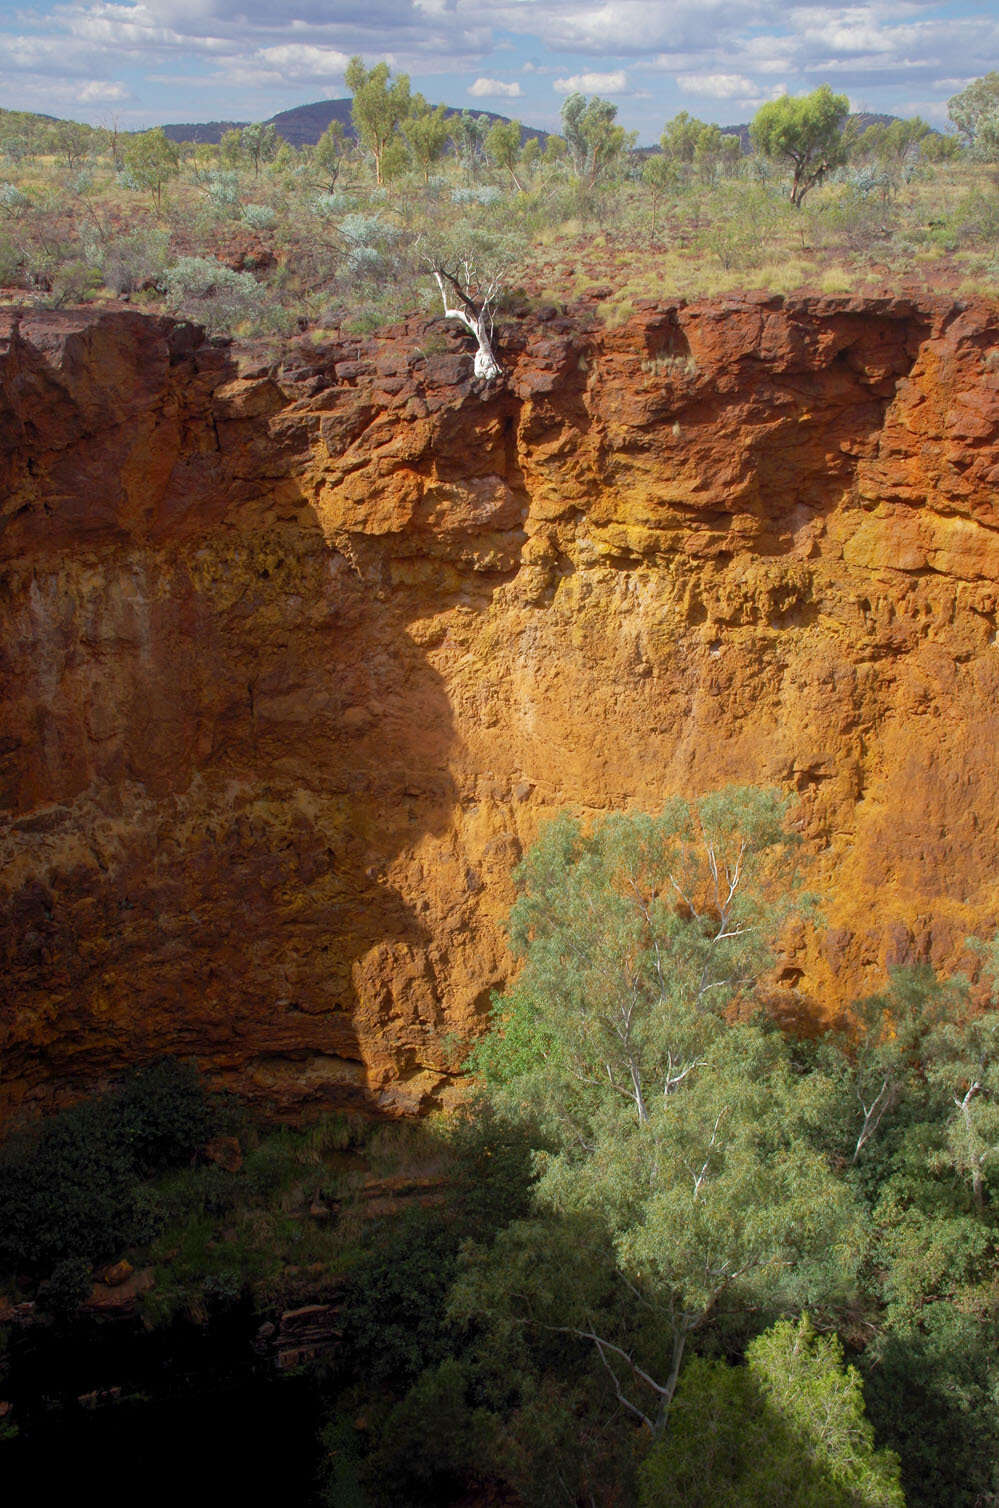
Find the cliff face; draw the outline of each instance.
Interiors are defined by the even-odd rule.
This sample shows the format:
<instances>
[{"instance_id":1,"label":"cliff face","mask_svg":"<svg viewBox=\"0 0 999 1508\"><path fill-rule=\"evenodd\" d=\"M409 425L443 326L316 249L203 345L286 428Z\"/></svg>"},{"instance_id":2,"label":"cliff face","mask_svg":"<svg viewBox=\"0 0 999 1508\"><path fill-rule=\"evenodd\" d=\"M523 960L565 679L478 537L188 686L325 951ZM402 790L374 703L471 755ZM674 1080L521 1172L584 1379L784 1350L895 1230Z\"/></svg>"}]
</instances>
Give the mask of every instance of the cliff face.
<instances>
[{"instance_id":1,"label":"cliff face","mask_svg":"<svg viewBox=\"0 0 999 1508\"><path fill-rule=\"evenodd\" d=\"M472 388L461 340L421 324L376 343L293 349L279 368L206 342L190 327L127 313L29 316L0 328L0 687L1 1111L76 1091L134 1060L164 1051L195 1055L214 1078L287 1112L312 1099L414 1109L447 1091L453 1039L471 1032L508 967L501 924L512 897L511 869L543 819L559 808L656 807L667 794L739 780L792 785L825 903L825 931L790 938L780 975L788 1007L825 1014L881 980L888 961L954 962L969 931L991 932L999 916L996 705L999 688L999 316L989 307L799 298L643 307L623 329L604 331L585 313L512 323L504 350L511 378L487 397Z\"/></svg>"}]
</instances>

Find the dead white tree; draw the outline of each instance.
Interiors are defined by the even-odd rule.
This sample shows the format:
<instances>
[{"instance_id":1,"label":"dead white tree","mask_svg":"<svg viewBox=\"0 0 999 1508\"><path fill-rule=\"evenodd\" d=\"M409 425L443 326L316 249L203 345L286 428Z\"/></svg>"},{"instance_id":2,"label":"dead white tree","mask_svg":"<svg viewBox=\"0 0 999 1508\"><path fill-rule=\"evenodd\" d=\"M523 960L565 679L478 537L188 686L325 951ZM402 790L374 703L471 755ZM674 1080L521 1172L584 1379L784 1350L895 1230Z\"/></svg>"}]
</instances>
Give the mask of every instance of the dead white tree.
<instances>
[{"instance_id":1,"label":"dead white tree","mask_svg":"<svg viewBox=\"0 0 999 1508\"><path fill-rule=\"evenodd\" d=\"M490 276L480 276L471 257L459 257L448 261L433 257L427 259L442 298L444 317L458 320L475 337L477 344L473 368L475 377L489 382L502 375L502 369L493 348L495 310L502 284L500 272Z\"/></svg>"}]
</instances>

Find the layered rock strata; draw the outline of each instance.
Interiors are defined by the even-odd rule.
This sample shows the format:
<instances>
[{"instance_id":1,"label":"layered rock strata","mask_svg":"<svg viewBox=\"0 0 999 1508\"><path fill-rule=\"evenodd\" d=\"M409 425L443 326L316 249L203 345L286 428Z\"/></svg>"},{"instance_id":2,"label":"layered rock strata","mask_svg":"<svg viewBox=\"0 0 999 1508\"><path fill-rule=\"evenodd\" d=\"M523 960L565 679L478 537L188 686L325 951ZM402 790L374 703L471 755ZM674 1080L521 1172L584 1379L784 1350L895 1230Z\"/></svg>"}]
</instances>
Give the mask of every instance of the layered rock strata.
<instances>
[{"instance_id":1,"label":"layered rock strata","mask_svg":"<svg viewBox=\"0 0 999 1508\"><path fill-rule=\"evenodd\" d=\"M586 309L513 318L504 333L505 382L476 388L462 337L417 322L380 340L287 347L283 358L206 341L194 327L126 312L9 315L0 329L0 804L2 808L1 1112L28 1113L160 1051L195 1056L211 1076L284 1114L318 1102L413 1110L447 1095L459 1041L475 1031L509 967L502 926L517 856L556 809L655 808L667 794L741 780L790 786L824 903L824 927L789 936L779 978L788 1007L821 1017L883 980L886 964L924 959L952 966L969 932L990 933L999 917L996 709L999 686L999 316L988 306L803 297L642 306L625 326L607 331Z\"/></svg>"}]
</instances>

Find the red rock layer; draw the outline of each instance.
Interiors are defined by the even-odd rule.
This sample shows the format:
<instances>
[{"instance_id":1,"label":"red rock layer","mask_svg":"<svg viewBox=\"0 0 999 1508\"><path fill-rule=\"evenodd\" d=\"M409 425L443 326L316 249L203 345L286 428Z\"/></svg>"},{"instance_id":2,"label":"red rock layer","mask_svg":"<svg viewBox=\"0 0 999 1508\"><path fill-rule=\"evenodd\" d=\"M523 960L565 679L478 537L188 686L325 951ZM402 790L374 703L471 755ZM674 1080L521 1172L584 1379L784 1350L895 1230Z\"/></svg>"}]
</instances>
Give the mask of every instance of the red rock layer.
<instances>
[{"instance_id":1,"label":"red rock layer","mask_svg":"<svg viewBox=\"0 0 999 1508\"><path fill-rule=\"evenodd\" d=\"M951 965L969 932L990 933L999 917L996 721L999 435L999 320L988 307L801 297L642 307L624 328L603 331L587 313L513 320L504 338L510 380L485 394L473 388L461 338L419 323L376 342L289 350L280 366L202 339L193 328L128 313L26 316L5 326L0 354L0 785L3 924L0 1105L7 1114L98 1082L125 1064L164 1051L195 1055L213 1077L285 1113L312 1100L416 1109L447 1091L458 1040L475 1030L508 966L502 931L517 855L556 808L646 807L732 779L793 786L825 903L825 928L791 938L781 977L790 1002L821 1015L881 981L886 963L923 958Z\"/></svg>"}]
</instances>

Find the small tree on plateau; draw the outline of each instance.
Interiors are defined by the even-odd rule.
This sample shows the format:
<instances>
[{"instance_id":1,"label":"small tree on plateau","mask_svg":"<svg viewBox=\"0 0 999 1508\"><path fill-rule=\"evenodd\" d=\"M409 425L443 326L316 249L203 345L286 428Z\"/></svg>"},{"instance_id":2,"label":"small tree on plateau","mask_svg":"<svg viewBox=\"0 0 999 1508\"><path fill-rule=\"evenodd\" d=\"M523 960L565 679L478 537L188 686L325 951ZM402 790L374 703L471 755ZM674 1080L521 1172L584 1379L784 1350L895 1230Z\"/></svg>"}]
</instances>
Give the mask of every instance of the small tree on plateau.
<instances>
[{"instance_id":1,"label":"small tree on plateau","mask_svg":"<svg viewBox=\"0 0 999 1508\"><path fill-rule=\"evenodd\" d=\"M410 81L408 75L400 74L390 82L391 73L387 64L383 62L368 70L359 56L350 60L345 73L345 82L353 94L352 119L362 145L371 153L375 165L376 183L380 186L384 180L384 163L385 153L403 120L407 118L411 110Z\"/></svg>"},{"instance_id":2,"label":"small tree on plateau","mask_svg":"<svg viewBox=\"0 0 999 1508\"><path fill-rule=\"evenodd\" d=\"M973 156L981 161L999 161L999 73L992 72L976 80L948 101L948 115L970 148Z\"/></svg>"},{"instance_id":3,"label":"small tree on plateau","mask_svg":"<svg viewBox=\"0 0 999 1508\"><path fill-rule=\"evenodd\" d=\"M402 131L414 162L423 175L424 183L428 183L431 170L443 155L447 142L450 129L446 117L446 107L442 105L432 109L421 94L417 94L412 100L412 112L402 123Z\"/></svg>"},{"instance_id":4,"label":"small tree on plateau","mask_svg":"<svg viewBox=\"0 0 999 1508\"><path fill-rule=\"evenodd\" d=\"M514 185L519 192L523 192L523 184L517 174L517 168L522 156L522 127L519 121L511 120L494 124L485 139L484 148L487 157L499 167L508 171Z\"/></svg>"},{"instance_id":5,"label":"small tree on plateau","mask_svg":"<svg viewBox=\"0 0 999 1508\"><path fill-rule=\"evenodd\" d=\"M621 161L625 152L633 147L637 138L637 132L628 132L616 123L617 107L609 101L595 95L589 98L575 91L563 103L561 114L564 135L574 172L587 188L592 188L600 178L607 176Z\"/></svg>"},{"instance_id":6,"label":"small tree on plateau","mask_svg":"<svg viewBox=\"0 0 999 1508\"><path fill-rule=\"evenodd\" d=\"M240 136L242 149L253 164L255 177L259 175L261 162L271 161L276 155L279 145L275 126L271 123L253 123L241 129Z\"/></svg>"},{"instance_id":7,"label":"small tree on plateau","mask_svg":"<svg viewBox=\"0 0 999 1508\"><path fill-rule=\"evenodd\" d=\"M761 107L750 125L750 137L755 150L777 163L791 166L793 172L790 201L799 207L808 192L821 183L827 174L846 160L847 150L843 132L849 113L848 96L833 94L828 85L823 85L809 95L795 98L786 95Z\"/></svg>"},{"instance_id":8,"label":"small tree on plateau","mask_svg":"<svg viewBox=\"0 0 999 1508\"><path fill-rule=\"evenodd\" d=\"M333 193L347 154L351 144L340 121L334 119L323 133L316 145L313 160L327 184L329 194Z\"/></svg>"},{"instance_id":9,"label":"small tree on plateau","mask_svg":"<svg viewBox=\"0 0 999 1508\"><path fill-rule=\"evenodd\" d=\"M180 158L178 147L166 137L162 128L156 128L129 138L123 153L126 168L135 184L152 192L159 210L161 204L162 187L167 180L179 172Z\"/></svg>"},{"instance_id":10,"label":"small tree on plateau","mask_svg":"<svg viewBox=\"0 0 999 1508\"><path fill-rule=\"evenodd\" d=\"M673 187L675 179L674 167L664 155L656 155L647 159L642 170L642 179L650 193L652 213L650 235L650 240L654 241L656 236L657 212L660 199Z\"/></svg>"}]
</instances>

